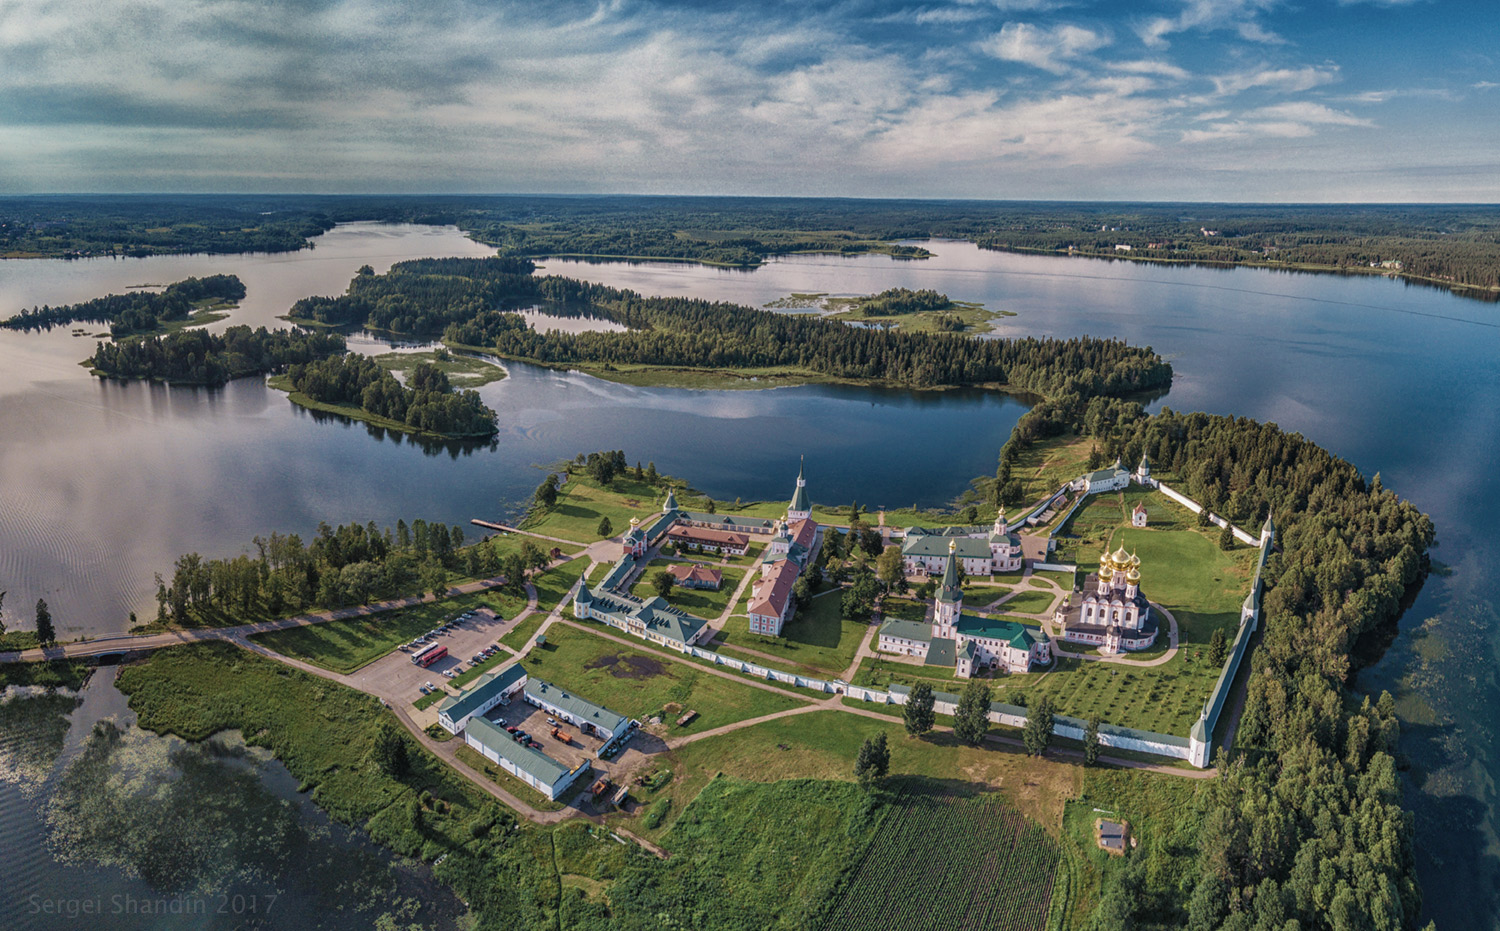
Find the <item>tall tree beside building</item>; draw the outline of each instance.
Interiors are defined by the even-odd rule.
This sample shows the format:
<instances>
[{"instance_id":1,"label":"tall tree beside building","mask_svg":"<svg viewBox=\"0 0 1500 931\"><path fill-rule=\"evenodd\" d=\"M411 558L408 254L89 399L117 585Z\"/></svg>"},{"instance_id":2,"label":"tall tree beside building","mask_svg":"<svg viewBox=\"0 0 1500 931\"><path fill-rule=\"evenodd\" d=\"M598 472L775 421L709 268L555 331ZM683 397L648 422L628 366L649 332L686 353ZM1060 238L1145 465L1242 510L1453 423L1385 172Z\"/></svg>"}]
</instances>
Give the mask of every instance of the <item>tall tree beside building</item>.
<instances>
[{"instance_id":1,"label":"tall tree beside building","mask_svg":"<svg viewBox=\"0 0 1500 931\"><path fill-rule=\"evenodd\" d=\"M991 702L991 690L987 684L979 680L971 680L962 694L954 718L954 733L959 740L972 746L978 746L983 740L987 732L989 723L988 715Z\"/></svg>"},{"instance_id":2,"label":"tall tree beside building","mask_svg":"<svg viewBox=\"0 0 1500 931\"><path fill-rule=\"evenodd\" d=\"M1222 529L1219 538L1219 546L1221 550L1228 551L1233 550L1235 543L1235 538L1230 524L1227 523Z\"/></svg>"},{"instance_id":3,"label":"tall tree beside building","mask_svg":"<svg viewBox=\"0 0 1500 931\"><path fill-rule=\"evenodd\" d=\"M55 632L51 615L47 605L44 599L38 599L35 614L37 637L41 645L46 646L55 643Z\"/></svg>"},{"instance_id":4,"label":"tall tree beside building","mask_svg":"<svg viewBox=\"0 0 1500 931\"><path fill-rule=\"evenodd\" d=\"M607 538L613 535L613 527L609 518L604 515L599 523L597 529L598 535L602 538Z\"/></svg>"},{"instance_id":5,"label":"tall tree beside building","mask_svg":"<svg viewBox=\"0 0 1500 931\"><path fill-rule=\"evenodd\" d=\"M893 544L885 547L878 557L876 565L876 577L890 589L896 589L904 578L901 548Z\"/></svg>"},{"instance_id":6,"label":"tall tree beside building","mask_svg":"<svg viewBox=\"0 0 1500 931\"><path fill-rule=\"evenodd\" d=\"M675 579L666 569L659 569L651 576L651 585L656 594L662 597L666 597L671 591L675 584Z\"/></svg>"},{"instance_id":7,"label":"tall tree beside building","mask_svg":"<svg viewBox=\"0 0 1500 931\"><path fill-rule=\"evenodd\" d=\"M929 684L919 683L911 691L903 708L903 717L907 733L913 736L919 736L928 732L932 729L935 719L933 690Z\"/></svg>"},{"instance_id":8,"label":"tall tree beside building","mask_svg":"<svg viewBox=\"0 0 1500 931\"><path fill-rule=\"evenodd\" d=\"M1209 662L1212 666L1219 667L1223 665L1227 656L1227 638L1224 630L1220 628L1214 631L1209 642L1208 653Z\"/></svg>"},{"instance_id":9,"label":"tall tree beside building","mask_svg":"<svg viewBox=\"0 0 1500 931\"><path fill-rule=\"evenodd\" d=\"M1050 742L1054 720L1054 707L1050 696L1043 695L1035 704L1028 708L1027 718L1023 730L1023 740L1029 755L1040 755L1044 754Z\"/></svg>"}]
</instances>

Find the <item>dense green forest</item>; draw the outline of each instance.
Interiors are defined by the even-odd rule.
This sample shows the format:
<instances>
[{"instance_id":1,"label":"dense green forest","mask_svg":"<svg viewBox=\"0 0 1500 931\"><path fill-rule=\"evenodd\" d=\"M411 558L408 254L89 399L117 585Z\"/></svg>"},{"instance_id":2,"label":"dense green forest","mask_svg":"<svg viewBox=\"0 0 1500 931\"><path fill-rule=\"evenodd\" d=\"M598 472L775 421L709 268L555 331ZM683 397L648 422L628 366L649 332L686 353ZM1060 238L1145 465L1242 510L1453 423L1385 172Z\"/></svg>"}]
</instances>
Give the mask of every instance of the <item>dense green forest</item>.
<instances>
[{"instance_id":1,"label":"dense green forest","mask_svg":"<svg viewBox=\"0 0 1500 931\"><path fill-rule=\"evenodd\" d=\"M885 290L877 294L856 300L853 308L864 316L892 316L931 311L943 311L955 306L948 296L931 289L912 290L898 287Z\"/></svg>"},{"instance_id":2,"label":"dense green forest","mask_svg":"<svg viewBox=\"0 0 1500 931\"><path fill-rule=\"evenodd\" d=\"M0 257L40 257L137 256L184 253L293 252L310 246L309 239L330 229L335 222L302 197L196 196L143 195L139 196L41 196L0 198Z\"/></svg>"},{"instance_id":3,"label":"dense green forest","mask_svg":"<svg viewBox=\"0 0 1500 931\"><path fill-rule=\"evenodd\" d=\"M428 259L398 263L386 275L358 274L344 297L303 300L293 307L293 317L340 324L364 323L403 333L428 336L440 326L447 341L491 349L501 355L556 365L625 363L710 369L781 367L828 377L880 381L920 387L1001 383L1042 394L1117 395L1169 386L1172 370L1155 352L1097 338L980 340L957 336L858 328L813 316L780 314L726 303L682 298L645 298L632 292L558 277L533 277L525 272L530 263L498 259ZM546 300L593 305L598 314L631 329L617 333L539 333L525 326L517 315L496 312L497 307Z\"/></svg>"},{"instance_id":4,"label":"dense green forest","mask_svg":"<svg viewBox=\"0 0 1500 931\"><path fill-rule=\"evenodd\" d=\"M218 385L235 378L281 370L291 365L343 354L346 350L344 338L338 334L316 333L233 326L219 336L200 329L185 330L164 336L97 344L95 353L86 361L98 375L124 379L154 379L173 384Z\"/></svg>"},{"instance_id":5,"label":"dense green forest","mask_svg":"<svg viewBox=\"0 0 1500 931\"><path fill-rule=\"evenodd\" d=\"M236 275L213 275L202 278L192 277L170 284L160 293L140 291L121 295L114 294L70 305L34 307L1 321L0 326L27 331L46 329L78 321L108 322L113 337L158 331L164 322L188 320L196 302L212 300L237 301L244 298L247 289Z\"/></svg>"},{"instance_id":6,"label":"dense green forest","mask_svg":"<svg viewBox=\"0 0 1500 931\"><path fill-rule=\"evenodd\" d=\"M1423 577L1435 527L1417 508L1301 436L1247 419L1171 412L1146 417L1136 405L1103 398L1091 400L1073 427L1097 437L1107 458L1149 456L1154 470L1184 492L1244 526L1259 526L1269 513L1275 520L1279 549L1267 566L1263 641L1253 652L1248 697L1235 739L1236 758L1226 763L1206 799L1196 848L1135 858L1106 891L1094 924L1103 930L1145 923L1155 927L1280 931L1294 919L1302 929L1414 928L1422 901L1414 873L1411 818L1402 808L1396 757L1399 726L1390 694L1362 700L1349 689L1357 641L1389 629L1403 611L1403 597ZM1176 863L1152 862L1173 855Z\"/></svg>"},{"instance_id":7,"label":"dense green forest","mask_svg":"<svg viewBox=\"0 0 1500 931\"><path fill-rule=\"evenodd\" d=\"M314 401L335 405L352 404L371 414L404 424L414 431L458 438L493 436L497 431L495 412L483 404L475 390L455 391L445 373L431 363L418 363L412 371L405 386L389 371L367 357L348 354L290 365L289 376L292 387Z\"/></svg>"},{"instance_id":8,"label":"dense green forest","mask_svg":"<svg viewBox=\"0 0 1500 931\"><path fill-rule=\"evenodd\" d=\"M562 255L680 259L740 266L756 266L770 256L806 250L850 254L877 251L910 258L928 255L922 248L894 245L900 240L957 237L993 249L1285 268L1392 274L1454 288L1461 294L1494 299L1500 286L1500 207L1489 205L1265 205L1182 203L1123 204L993 201L621 196L288 196L0 198L0 255L149 254L164 252L236 252L297 250L337 222L368 220L456 226L505 255L539 257Z\"/></svg>"},{"instance_id":9,"label":"dense green forest","mask_svg":"<svg viewBox=\"0 0 1500 931\"><path fill-rule=\"evenodd\" d=\"M546 566L549 557L533 544L502 556L485 542L465 546L463 528L417 519L408 524L403 518L394 529L354 523L337 527L320 524L315 537L305 544L299 534L273 534L254 537L255 554L223 559L205 559L195 552L178 558L170 579L157 578L158 620L190 626L224 616L253 616L262 609L272 616L312 608L334 608L423 591L445 590L451 570L475 577L505 573L519 587L527 571Z\"/></svg>"}]
</instances>

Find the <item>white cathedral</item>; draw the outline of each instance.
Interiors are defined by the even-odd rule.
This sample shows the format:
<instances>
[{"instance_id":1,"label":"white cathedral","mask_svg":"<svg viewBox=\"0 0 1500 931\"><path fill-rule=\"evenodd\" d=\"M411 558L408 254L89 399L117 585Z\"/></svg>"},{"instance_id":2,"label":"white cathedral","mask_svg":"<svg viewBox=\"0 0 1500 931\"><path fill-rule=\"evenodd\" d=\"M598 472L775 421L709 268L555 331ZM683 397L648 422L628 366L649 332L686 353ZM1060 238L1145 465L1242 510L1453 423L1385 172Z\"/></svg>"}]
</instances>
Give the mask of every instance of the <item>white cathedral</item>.
<instances>
[{"instance_id":1,"label":"white cathedral","mask_svg":"<svg viewBox=\"0 0 1500 931\"><path fill-rule=\"evenodd\" d=\"M1096 645L1105 653L1116 653L1146 649L1154 643L1159 629L1153 610L1140 588L1140 557L1128 553L1121 547L1113 553L1106 552L1101 556L1099 571L1089 575L1081 590L1074 592L1057 611L1056 620L1062 623L1064 641Z\"/></svg>"}]
</instances>

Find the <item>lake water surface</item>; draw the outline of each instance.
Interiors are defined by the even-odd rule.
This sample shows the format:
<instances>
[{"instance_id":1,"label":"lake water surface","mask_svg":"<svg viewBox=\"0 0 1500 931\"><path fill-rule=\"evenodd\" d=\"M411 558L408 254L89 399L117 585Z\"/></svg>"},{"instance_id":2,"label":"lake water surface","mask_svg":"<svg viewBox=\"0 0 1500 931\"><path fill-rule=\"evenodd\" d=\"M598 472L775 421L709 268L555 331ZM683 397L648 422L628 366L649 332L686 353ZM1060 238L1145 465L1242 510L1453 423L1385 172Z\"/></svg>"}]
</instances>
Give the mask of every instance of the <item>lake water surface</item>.
<instances>
[{"instance_id":1,"label":"lake water surface","mask_svg":"<svg viewBox=\"0 0 1500 931\"><path fill-rule=\"evenodd\" d=\"M491 445L423 444L308 413L251 379L210 390L99 382L75 365L93 345L62 332L0 335L0 587L10 586L9 615L45 596L67 637L121 630L128 611L151 607L151 575L188 550L215 556L239 553L253 535L275 530L309 533L320 520L388 523L417 516L454 522L512 513L543 475L534 468L583 451L620 448L723 499L785 497L799 455L807 455L810 490L816 500L890 506L944 503L995 465L995 455L1024 407L1012 397L977 391L926 392L814 386L759 391L700 391L636 388L518 364L480 392L500 416L500 435ZM1172 391L1154 406L1256 417L1299 432L1373 473L1434 516L1449 577L1433 576L1402 623L1403 635L1359 685L1398 693L1428 913L1443 928L1500 928L1500 850L1495 831L1495 722L1500 713L1495 586L1500 552L1488 545L1500 508L1489 489L1500 470L1500 415L1496 409L1500 308L1385 279L1183 267L992 253L961 243L935 242L930 261L795 256L747 272L688 265L547 261L543 270L655 294L688 295L760 305L794 292L871 293L895 286L927 288L1017 314L997 321L999 334L1117 336L1161 351L1177 372ZM484 254L453 230L351 224L320 237L317 251L292 255L0 263L0 310L83 299L132 284L164 284L188 274L233 272L245 279L250 295L229 321L271 325L298 296L340 293L359 266L419 256ZM353 343L359 351L383 351L389 344L372 338Z\"/></svg>"}]
</instances>

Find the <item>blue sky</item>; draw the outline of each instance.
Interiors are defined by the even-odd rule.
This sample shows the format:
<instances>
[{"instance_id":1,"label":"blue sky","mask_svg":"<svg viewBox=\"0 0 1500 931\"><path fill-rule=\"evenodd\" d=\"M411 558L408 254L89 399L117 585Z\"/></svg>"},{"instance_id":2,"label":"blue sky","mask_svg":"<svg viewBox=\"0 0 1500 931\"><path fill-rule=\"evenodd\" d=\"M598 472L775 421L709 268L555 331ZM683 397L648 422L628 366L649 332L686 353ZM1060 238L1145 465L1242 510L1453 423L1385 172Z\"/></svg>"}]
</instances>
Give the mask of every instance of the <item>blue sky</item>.
<instances>
[{"instance_id":1,"label":"blue sky","mask_svg":"<svg viewBox=\"0 0 1500 931\"><path fill-rule=\"evenodd\" d=\"M1058 0L951 0L940 2L585 3L364 0L9 0L0 7L0 192L86 191L571 192L1257 201L1500 201L1500 19L1492 2L1336 0L1162 0L1132 4Z\"/></svg>"}]
</instances>

